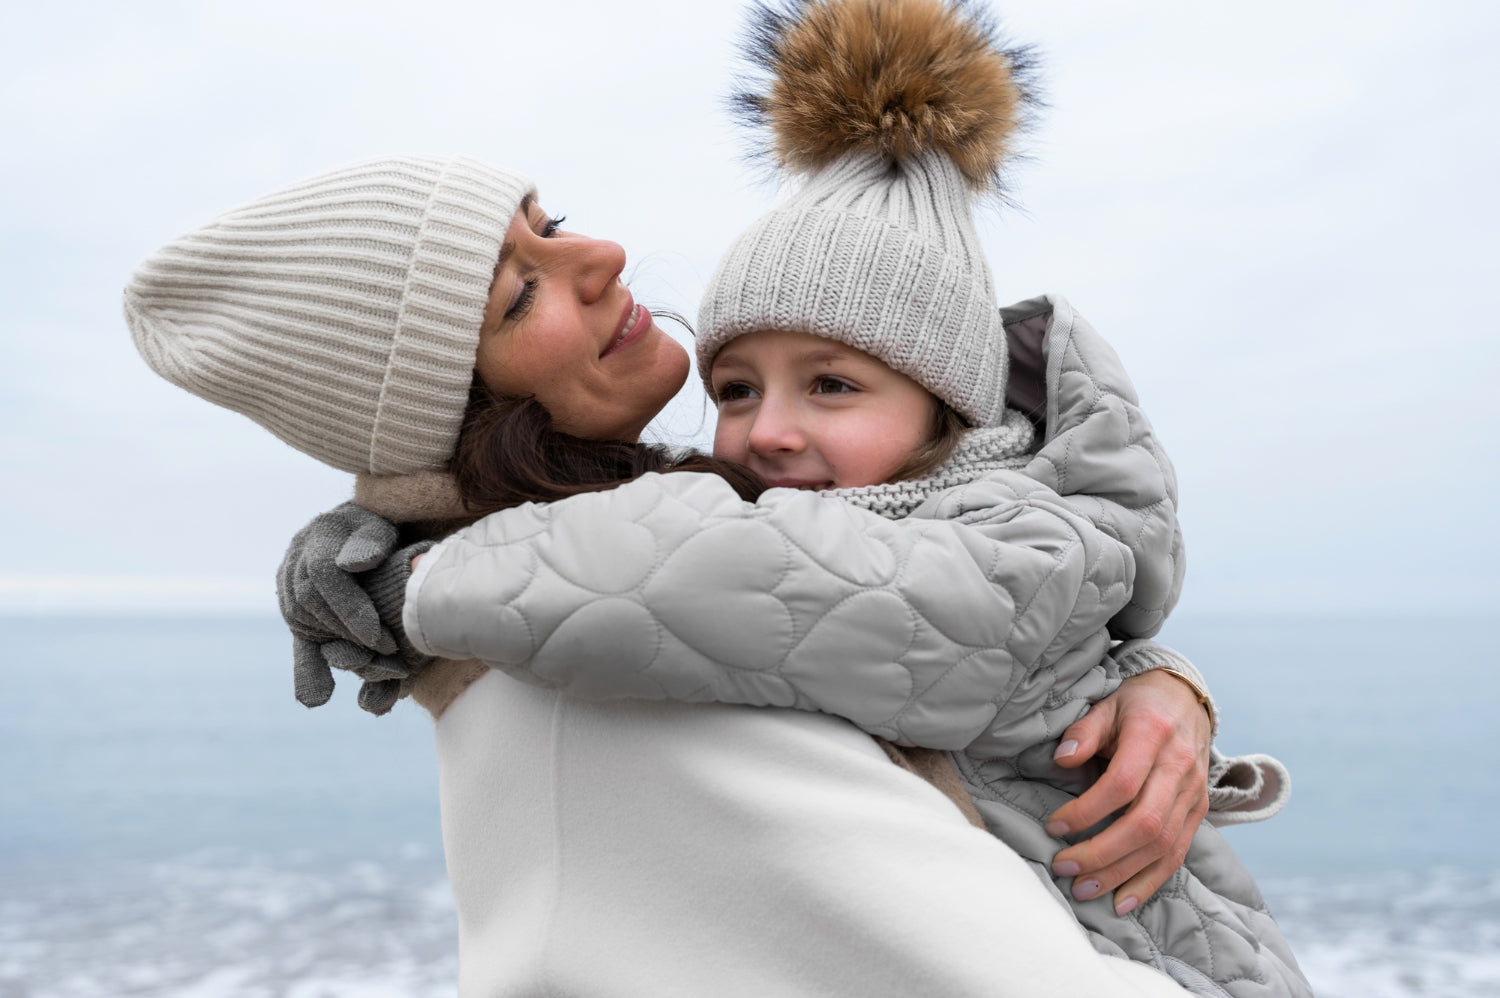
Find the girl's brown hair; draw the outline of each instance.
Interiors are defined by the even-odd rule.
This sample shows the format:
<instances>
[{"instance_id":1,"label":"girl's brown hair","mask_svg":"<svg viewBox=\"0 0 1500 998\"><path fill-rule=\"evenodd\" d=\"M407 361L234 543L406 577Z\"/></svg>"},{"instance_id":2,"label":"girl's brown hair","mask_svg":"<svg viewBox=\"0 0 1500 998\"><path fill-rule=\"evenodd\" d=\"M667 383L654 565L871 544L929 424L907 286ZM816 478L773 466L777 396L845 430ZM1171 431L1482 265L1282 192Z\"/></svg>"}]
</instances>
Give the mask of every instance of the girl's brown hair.
<instances>
[{"instance_id":1,"label":"girl's brown hair","mask_svg":"<svg viewBox=\"0 0 1500 998\"><path fill-rule=\"evenodd\" d=\"M551 502L581 493L611 489L649 472L699 471L716 474L725 479L744 500L754 502L767 487L757 474L739 465L694 452L679 458L668 448L653 444L588 440L556 431L548 411L535 398L500 395L475 378L451 467L469 513L478 516L530 502Z\"/></svg>"},{"instance_id":2,"label":"girl's brown hair","mask_svg":"<svg viewBox=\"0 0 1500 998\"><path fill-rule=\"evenodd\" d=\"M892 481L900 481L920 478L932 472L949 460L960 442L963 433L970 428L969 422L952 406L934 396L933 428L929 438L910 455L907 460L892 476Z\"/></svg>"}]
</instances>

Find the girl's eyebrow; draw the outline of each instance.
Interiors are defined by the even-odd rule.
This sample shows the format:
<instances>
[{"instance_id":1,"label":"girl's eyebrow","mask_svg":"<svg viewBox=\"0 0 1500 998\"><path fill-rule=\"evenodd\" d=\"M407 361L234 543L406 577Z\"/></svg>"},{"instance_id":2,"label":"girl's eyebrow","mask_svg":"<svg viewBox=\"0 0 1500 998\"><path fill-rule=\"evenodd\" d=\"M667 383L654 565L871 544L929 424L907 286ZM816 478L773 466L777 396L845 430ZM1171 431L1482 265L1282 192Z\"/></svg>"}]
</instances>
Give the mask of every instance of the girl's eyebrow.
<instances>
[{"instance_id":1,"label":"girl's eyebrow","mask_svg":"<svg viewBox=\"0 0 1500 998\"><path fill-rule=\"evenodd\" d=\"M816 347L796 355L798 359L807 362L834 363L851 359L851 355L848 351L827 347Z\"/></svg>"}]
</instances>

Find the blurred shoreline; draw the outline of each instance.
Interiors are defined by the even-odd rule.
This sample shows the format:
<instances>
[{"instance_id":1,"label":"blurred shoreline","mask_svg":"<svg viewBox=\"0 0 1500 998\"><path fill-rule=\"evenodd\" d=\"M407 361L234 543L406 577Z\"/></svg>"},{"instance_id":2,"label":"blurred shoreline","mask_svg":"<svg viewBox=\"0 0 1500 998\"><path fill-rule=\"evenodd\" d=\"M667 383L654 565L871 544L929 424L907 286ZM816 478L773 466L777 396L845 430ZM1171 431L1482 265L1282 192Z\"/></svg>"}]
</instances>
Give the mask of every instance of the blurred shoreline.
<instances>
[{"instance_id":1,"label":"blurred shoreline","mask_svg":"<svg viewBox=\"0 0 1500 998\"><path fill-rule=\"evenodd\" d=\"M353 683L343 681L329 705L310 712L292 699L289 642L280 620L266 615L0 617L11 660L9 696L0 702L0 998L319 996L452 995L456 977L456 925L441 854L431 722L411 703L377 719L356 709ZM1189 655L1206 673L1222 714L1221 747L1277 754L1293 772L1292 802L1271 822L1225 830L1250 867L1319 994L1327 998L1415 995L1467 998L1500 994L1500 864L1456 869L1500 824L1500 764L1478 711L1500 697L1500 673L1488 618L1175 617L1163 638Z\"/></svg>"}]
</instances>

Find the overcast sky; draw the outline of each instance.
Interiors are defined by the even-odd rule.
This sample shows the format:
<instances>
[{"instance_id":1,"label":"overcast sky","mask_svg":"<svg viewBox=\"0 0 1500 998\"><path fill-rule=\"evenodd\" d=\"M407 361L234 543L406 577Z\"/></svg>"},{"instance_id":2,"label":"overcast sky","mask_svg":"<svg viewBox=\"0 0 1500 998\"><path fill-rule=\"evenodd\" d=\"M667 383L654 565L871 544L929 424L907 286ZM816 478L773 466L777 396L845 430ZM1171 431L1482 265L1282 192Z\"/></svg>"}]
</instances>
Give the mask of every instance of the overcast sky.
<instances>
[{"instance_id":1,"label":"overcast sky","mask_svg":"<svg viewBox=\"0 0 1500 998\"><path fill-rule=\"evenodd\" d=\"M1040 48L1049 103L1012 186L1022 209L990 214L981 224L1002 299L1061 293L1117 347L1178 470L1190 564L1183 611L1493 612L1500 455L1496 409L1500 144L1495 108L1500 7L1486 3L1274 2L1251 5L1020 0L995 7L1013 36ZM240 418L160 381L133 352L118 294L133 266L161 243L226 209L310 174L383 153L468 154L534 177L548 211L567 213L570 228L620 241L630 253L638 298L689 313L728 240L773 202L775 189L739 157L747 144L723 111L742 5L724 0L556 0L540 3L135 0L129 3L10 4L0 16L0 352L0 512L14 529L0 551L0 608L273 608L272 577L288 536L311 515L348 497L352 484ZM707 442L712 419L693 381L654 432L662 440Z\"/></svg>"}]
</instances>

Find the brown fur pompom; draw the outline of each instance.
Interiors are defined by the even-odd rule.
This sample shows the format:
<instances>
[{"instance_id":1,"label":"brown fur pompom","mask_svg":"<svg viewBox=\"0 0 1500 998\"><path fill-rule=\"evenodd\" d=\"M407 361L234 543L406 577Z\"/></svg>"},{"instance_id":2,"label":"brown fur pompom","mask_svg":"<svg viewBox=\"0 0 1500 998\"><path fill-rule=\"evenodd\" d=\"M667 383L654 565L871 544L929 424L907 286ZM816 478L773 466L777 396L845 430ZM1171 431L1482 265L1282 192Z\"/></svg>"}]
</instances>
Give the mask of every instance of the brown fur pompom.
<instances>
[{"instance_id":1,"label":"brown fur pompom","mask_svg":"<svg viewBox=\"0 0 1500 998\"><path fill-rule=\"evenodd\" d=\"M931 149L945 153L974 187L998 186L1000 168L1033 100L1027 85L1031 63L1028 49L1004 49L972 3L955 0L792 0L778 9L764 3L755 8L746 54L770 75L763 92L748 91L734 100L751 122L770 127L772 154L781 167L810 172L856 149L873 149L900 162Z\"/></svg>"}]
</instances>

